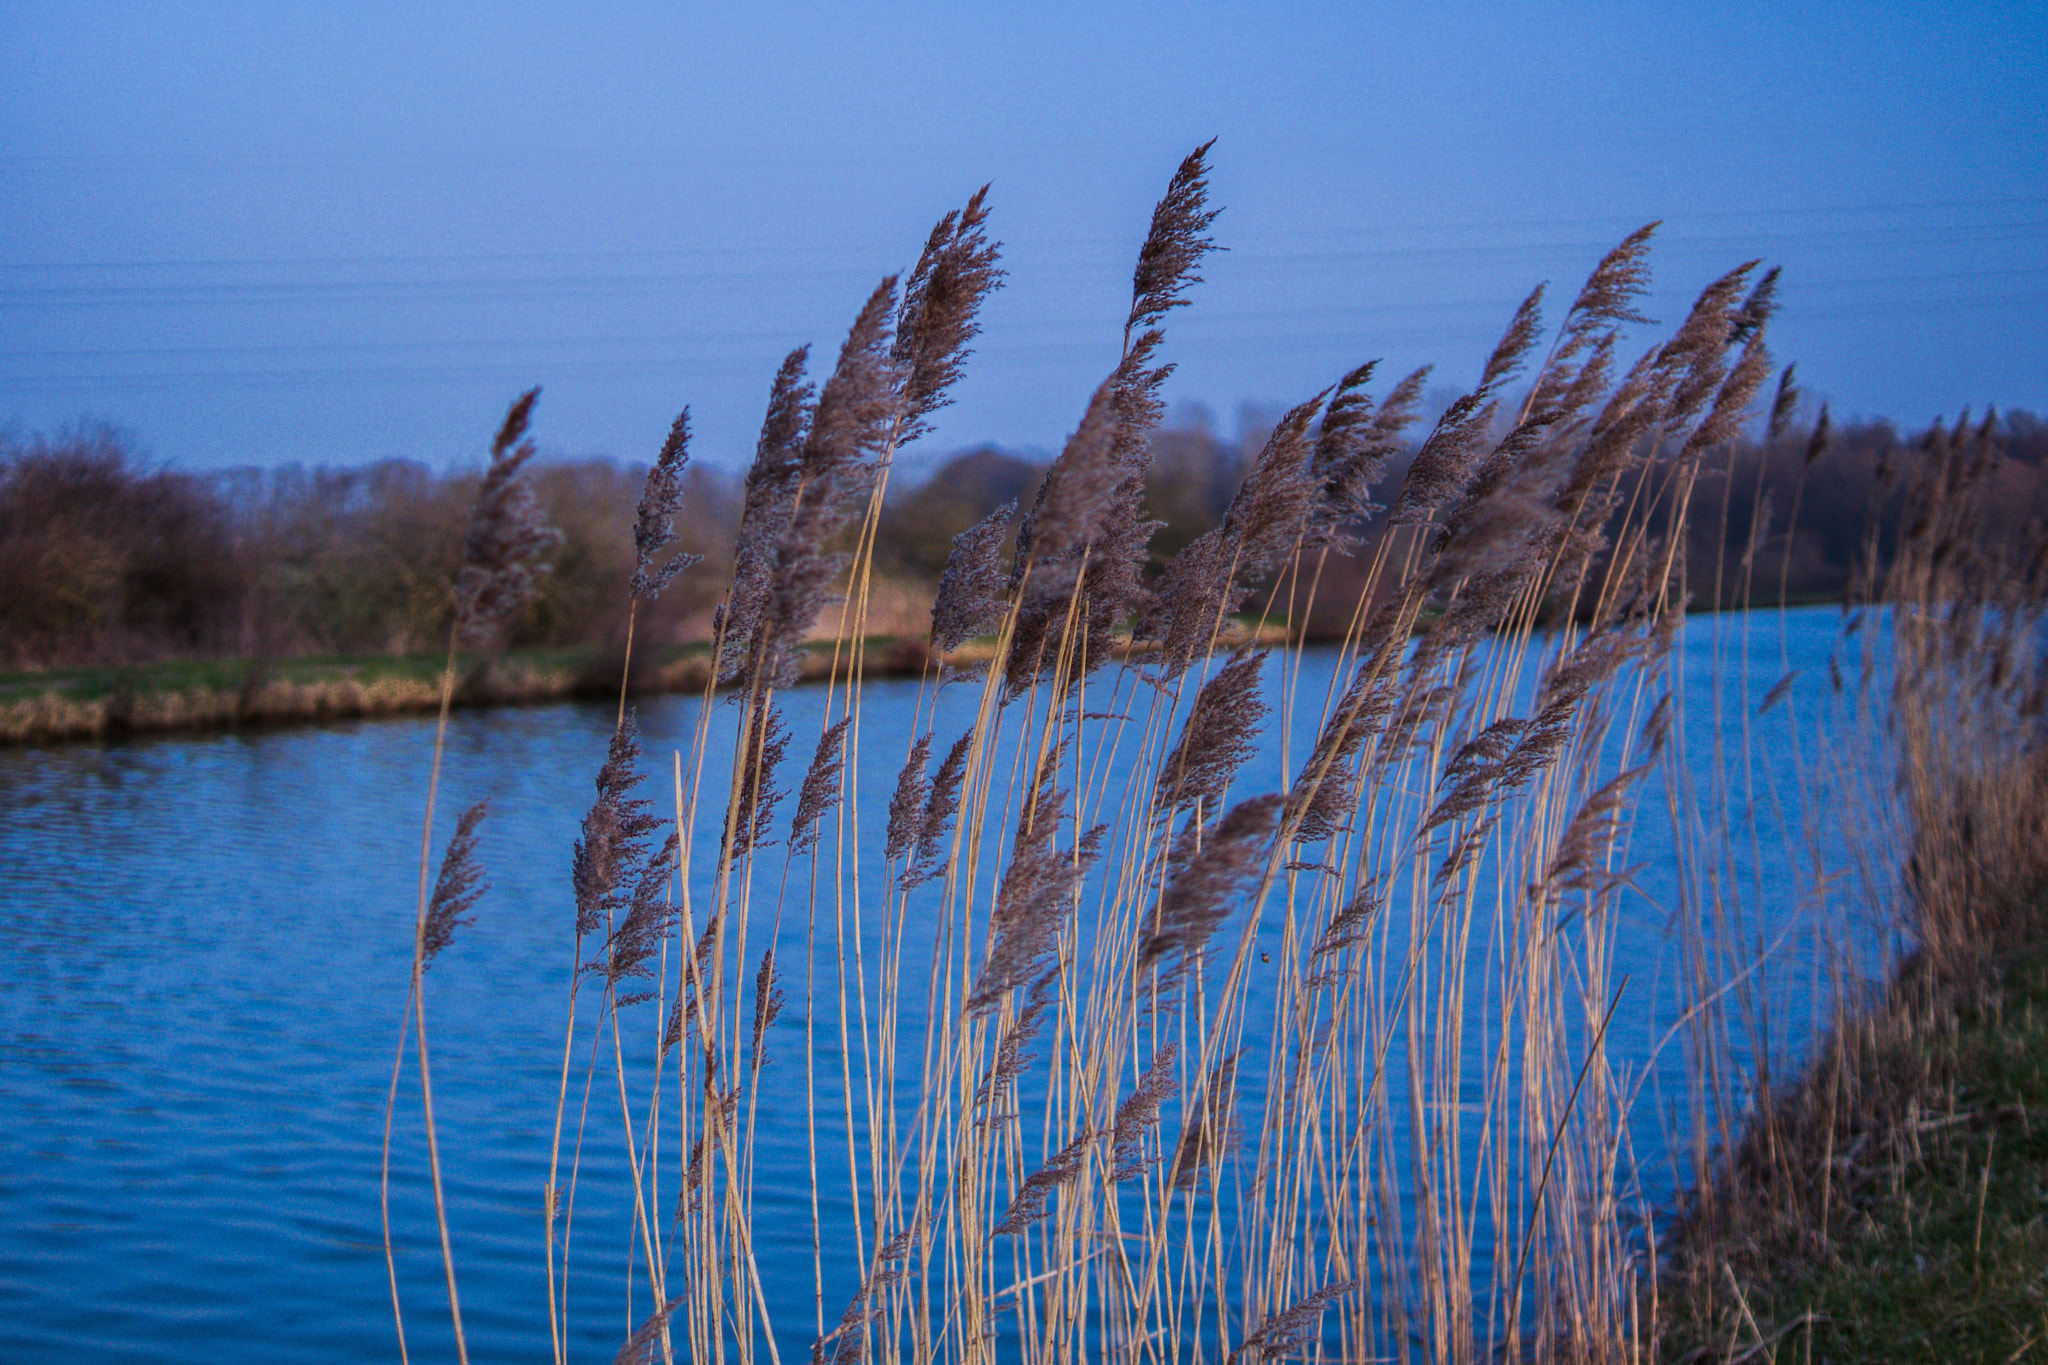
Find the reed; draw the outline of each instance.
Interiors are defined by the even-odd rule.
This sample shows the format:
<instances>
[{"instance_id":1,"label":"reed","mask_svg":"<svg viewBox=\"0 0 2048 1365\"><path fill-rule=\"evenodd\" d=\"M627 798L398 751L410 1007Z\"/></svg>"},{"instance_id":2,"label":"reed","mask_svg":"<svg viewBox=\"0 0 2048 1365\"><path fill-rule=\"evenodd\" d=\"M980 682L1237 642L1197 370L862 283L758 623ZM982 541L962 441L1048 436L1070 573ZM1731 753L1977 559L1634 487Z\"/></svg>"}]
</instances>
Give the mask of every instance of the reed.
<instances>
[{"instance_id":1,"label":"reed","mask_svg":"<svg viewBox=\"0 0 2048 1365\"><path fill-rule=\"evenodd\" d=\"M984 191L938 222L914 268L874 289L821 382L799 348L774 377L694 733L667 761L671 798L656 815L626 698L573 859L572 956L544 1230L554 1355L565 1361L576 1178L606 1038L632 1190L630 1234L650 1304L618 1358L780 1362L800 1339L814 1361L898 1360L1640 1359L1654 1341L1626 1130L1634 1080L1607 1057L1608 1024L1643 989L1614 966L1630 813L1672 733L1665 662L1685 607L1684 529L1706 464L1734 438L1773 367L1764 344L1776 277L1746 263L1710 284L1669 339L1625 363L1654 224L1599 261L1545 348L1541 287L1518 308L1480 376L1423 434L1397 488L1380 486L1416 415L1422 373L1373 398L1371 364L1345 374L1280 420L1220 523L1150 577L1143 493L1171 319L1213 246L1205 145L1175 171L1139 252L1119 356L1014 531L1009 508L959 533L934 606L929 658L887 793L862 759L867 595L893 459L945 401L1000 275ZM794 1088L800 1052L813 1252L803 1293L757 1253L761 1100ZM1332 672L1245 645L1245 605L1305 620L1335 559L1363 563ZM628 623L679 567L663 560L688 425L679 418L642 499ZM818 735L790 735L778 697L798 680L796 647L825 620L835 640ZM1257 743L1277 748L1290 778L1280 790L1247 790L1240 771ZM411 1011L426 1078L419 962ZM815 755L801 779L784 766L789 744ZM576 1022L585 990L600 997L594 1027Z\"/></svg>"},{"instance_id":2,"label":"reed","mask_svg":"<svg viewBox=\"0 0 2048 1365\"><path fill-rule=\"evenodd\" d=\"M1956 1042L1974 1029L1997 1038L2003 1000L2022 989L2014 965L2036 958L2047 935L2048 738L2042 728L2048 582L2039 527L2017 540L1994 533L1999 454L1995 417L1975 422L1933 427L1885 472L1909 508L1895 553L1880 559L1874 533L1848 606L1829 691L1846 716L1829 728L1846 742L1800 762L1801 779L1836 795L1804 835L1809 848L1836 850L1831 868L1849 893L1832 890L1819 855L1802 925L1825 968L1808 1025L1823 1046L1791 1067L1755 1042L1798 1022L1774 1017L1768 976L1784 975L1785 957L1751 940L1755 899L1726 858L1686 857L1697 869L1686 919L1711 927L1696 940L1692 1052L1699 1057L1689 1191L1667 1235L1663 1311L1669 1355L1754 1360L1914 1350L1902 1325L1914 1319L1973 1320L1966 1347L2022 1358L2031 1345L2031 1318L1999 1338L1999 1305L1928 1301L1921 1275L1857 1304L1867 1322L1831 1318L1829 1284L1872 1275L1850 1269L1865 1246L1882 1246L1884 1211L1957 1136L1996 1127L2006 1117ZM1698 804L1722 812L1758 794L1740 754L1720 765L1730 790ZM1763 706L1780 705L1791 678L1766 693ZM1733 1060L1736 1039L1751 1040L1753 1060ZM1922 1244L1920 1262L1942 1257L1939 1245ZM1820 455L1824 419L1806 463Z\"/></svg>"},{"instance_id":3,"label":"reed","mask_svg":"<svg viewBox=\"0 0 2048 1365\"><path fill-rule=\"evenodd\" d=\"M466 536L462 564L453 587L455 608L440 685L438 715L422 825L414 945L407 1006L387 1100L380 1180L383 1240L401 1356L407 1355L390 1220L391 1131L408 1033L416 1039L422 1108L437 1223L455 1341L464 1365L468 1356L449 1229L434 1109L423 984L425 973L437 953L447 945L479 895L474 857L476 830L487 808L477 805L462 813L430 893L434 821L460 644L488 641L509 614L531 597L559 533L547 525L520 471L535 452L531 442L523 441L539 390L534 388L513 403L496 437Z\"/></svg>"}]
</instances>

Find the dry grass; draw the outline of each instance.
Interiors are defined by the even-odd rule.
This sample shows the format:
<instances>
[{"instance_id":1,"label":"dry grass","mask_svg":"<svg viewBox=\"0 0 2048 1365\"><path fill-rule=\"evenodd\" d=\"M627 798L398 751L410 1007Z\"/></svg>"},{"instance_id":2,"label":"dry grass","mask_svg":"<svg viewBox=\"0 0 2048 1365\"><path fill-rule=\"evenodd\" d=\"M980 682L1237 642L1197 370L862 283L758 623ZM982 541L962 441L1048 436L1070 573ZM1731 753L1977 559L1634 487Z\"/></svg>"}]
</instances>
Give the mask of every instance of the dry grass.
<instances>
[{"instance_id":1,"label":"dry grass","mask_svg":"<svg viewBox=\"0 0 2048 1365\"><path fill-rule=\"evenodd\" d=\"M1648 1348L1625 1149L1628 1079L1606 1056L1606 1028L1633 986L1614 966L1622 846L1634 800L1670 734L1661 667L1684 609L1679 547L1702 463L1733 437L1771 367L1763 342L1773 280L1744 265L1709 286L1669 340L1629 364L1620 351L1646 276L1647 228L1602 260L1545 351L1540 289L1516 313L1481 378L1427 433L1399 488L1374 488L1413 417L1419 375L1372 403L1362 366L1284 418L1221 522L1148 582L1143 494L1168 321L1210 249L1205 146L1173 176L1140 253L1119 363L1095 393L1008 552L988 529L955 542L901 769L885 794L860 785L876 529L894 455L943 401L997 272L982 195L940 222L903 290L883 280L821 381L798 350L775 379L695 731L645 790L625 709L577 850L557 1154L545 1195L553 1348L565 1357L577 1147L615 1090L647 1316L620 1358L774 1360L801 1333L816 1360L1636 1359ZM800 1048L814 1225L809 1293L756 1255L756 1128L764 1086L794 1087ZM1329 685L1310 683L1298 655L1239 654L1231 613L1258 587L1291 617L1313 611L1325 569L1356 549L1364 568ZM779 700L821 620L834 641L811 773L793 776ZM1238 768L1260 726L1254 695L1271 702L1286 785L1246 792ZM1356 520L1380 502L1393 529L1360 548ZM851 1221L826 1225L832 1190L852 1191ZM986 655L949 648L974 633L994 637Z\"/></svg>"},{"instance_id":2,"label":"dry grass","mask_svg":"<svg viewBox=\"0 0 2048 1365\"><path fill-rule=\"evenodd\" d=\"M1872 775L1893 789L1869 796L1866 811L1895 810L1850 841L1868 897L1888 906L1906 949L1898 963L1838 938L1833 992L1823 996L1822 1051L1774 1087L1767 1072L1741 1073L1726 1051L1701 1048L1702 1098L1751 1084L1754 1098L1698 1122L1694 1191L1669 1237L1662 1285L1667 1355L1688 1359L1767 1359L1792 1350L1904 1359L1958 1359L1953 1331L1914 1341L1926 1287L1846 1298L1828 1286L1845 1278L1885 1286L1884 1249L1923 1268L1944 1249L1926 1172L1962 1152L1960 1142L1999 1123L2002 1101L1971 1094L2001 1044L2003 1010L2022 1014L2038 987L2021 968L2048 948L2048 738L2041 723L2048 686L2041 633L2048 594L2039 542L2017 546L1986 536L1986 492L1999 461L1990 422L1975 426L1932 430L1902 477L1913 514L1894 564L1865 578L1861 661L1844 696L1861 713L1879 762ZM1991 1311L1942 1292L1957 1322ZM1982 1202L1990 1192L1990 1150L1981 1152ZM2023 1356L2030 1323L2010 1334ZM2007 1161L2022 1167L2024 1149L2008 1144Z\"/></svg>"}]
</instances>

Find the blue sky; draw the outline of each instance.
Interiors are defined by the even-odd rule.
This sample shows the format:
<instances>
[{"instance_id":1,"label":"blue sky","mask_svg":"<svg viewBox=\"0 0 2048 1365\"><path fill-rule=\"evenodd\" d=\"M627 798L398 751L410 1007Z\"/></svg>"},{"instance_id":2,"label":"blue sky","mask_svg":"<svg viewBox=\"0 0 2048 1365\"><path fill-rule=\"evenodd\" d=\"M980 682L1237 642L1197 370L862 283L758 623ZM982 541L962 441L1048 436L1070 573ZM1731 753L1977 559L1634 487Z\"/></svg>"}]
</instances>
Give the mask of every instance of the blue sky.
<instances>
[{"instance_id":1,"label":"blue sky","mask_svg":"<svg viewBox=\"0 0 2048 1365\"><path fill-rule=\"evenodd\" d=\"M908 266L933 219L987 181L1010 276L929 454L982 442L1055 449L1115 356L1133 257L1151 206L1181 155L1210 137L1221 254L1169 332L1173 403L1206 405L1231 430L1243 405L1285 406L1375 356L1387 378L1431 362L1445 386L1470 382L1522 293L1548 279L1560 308L1605 248L1642 222L1662 218L1650 314L1671 322L1707 279L1753 256L1786 270L1772 349L1842 416L1886 416L1908 427L1985 403L2048 410L2048 14L2040 4L956 4L440 4L98 4L0 4L0 422L19 433L103 420L183 468L416 457L438 466L477 459L511 396L542 384L536 431L549 453L649 459L679 406L693 407L699 459L734 468L746 460L777 359L803 341L827 356L876 279Z\"/></svg>"}]
</instances>

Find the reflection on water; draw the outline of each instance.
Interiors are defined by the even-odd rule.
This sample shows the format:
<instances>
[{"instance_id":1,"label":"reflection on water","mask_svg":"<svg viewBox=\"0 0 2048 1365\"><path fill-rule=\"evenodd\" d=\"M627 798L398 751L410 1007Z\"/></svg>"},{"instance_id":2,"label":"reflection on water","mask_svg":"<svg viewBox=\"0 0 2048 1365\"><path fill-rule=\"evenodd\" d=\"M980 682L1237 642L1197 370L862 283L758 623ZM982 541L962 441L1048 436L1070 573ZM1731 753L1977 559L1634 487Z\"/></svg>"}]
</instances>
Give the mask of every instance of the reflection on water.
<instances>
[{"instance_id":1,"label":"reflection on water","mask_svg":"<svg viewBox=\"0 0 2048 1365\"><path fill-rule=\"evenodd\" d=\"M405 994L430 721L389 721L301 731L0 753L0 1196L9 1212L0 1252L0 1356L228 1362L391 1358L395 1354L376 1196L384 1104ZM480 914L429 975L437 1101L467 1326L478 1360L548 1357L541 1209L569 969L568 854L612 725L606 707L562 706L456 716L441 809L492 799L480 853L491 883ZM1753 795L1796 830L1806 794L1787 755L1829 716L1826 655L1840 624L1831 611L1770 618L1695 621L1673 673L1686 686L1688 751L1711 756L1714 730L1770 760ZM615 1139L617 1094L599 1091L581 1176L571 1314L577 1358L608 1359L646 1298L627 1304L626 1176ZM1609 1037L1609 1049L1639 1072L1668 1022L1672 945L1665 920L1677 902L1667 822L1646 807L1627 860L1639 866L1621 969L1645 985ZM810 1245L800 1066L793 1046L762 1123L760 1225L778 1239L759 1250L808 1317ZM403 1291L416 1355L450 1358L416 1100L399 1105L394 1186ZM911 683L869 684L864 711L865 788L886 793L906 744ZM1810 874L1798 850L1764 842L1739 854L1736 873L1790 906ZM649 766L661 776L694 722L695 701L670 698L641 707ZM1663 1121L1649 1086L1636 1149L1650 1181L1662 1180ZM825 696L808 688L785 699L796 750L807 754ZM1266 745L1238 781L1246 793L1280 784L1280 745ZM1788 665L1801 670L1788 703L1753 714ZM1306 695L1319 695L1334 660L1312 653L1303 663ZM1654 1058L1658 1078L1676 1082L1683 1068L1674 1048ZM1755 633L1749 662L1730 651L1737 629ZM777 1026L801 1036L800 997Z\"/></svg>"}]
</instances>

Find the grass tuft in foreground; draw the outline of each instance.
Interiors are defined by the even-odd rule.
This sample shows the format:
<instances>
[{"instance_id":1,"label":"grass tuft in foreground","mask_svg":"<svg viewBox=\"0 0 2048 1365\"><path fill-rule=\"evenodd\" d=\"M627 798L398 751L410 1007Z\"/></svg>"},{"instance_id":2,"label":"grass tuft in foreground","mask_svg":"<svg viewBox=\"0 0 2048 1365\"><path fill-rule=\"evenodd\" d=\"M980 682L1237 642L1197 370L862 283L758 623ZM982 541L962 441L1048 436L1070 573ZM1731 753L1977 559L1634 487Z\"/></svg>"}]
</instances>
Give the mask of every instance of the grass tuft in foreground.
<instances>
[{"instance_id":1,"label":"grass tuft in foreground","mask_svg":"<svg viewBox=\"0 0 2048 1365\"><path fill-rule=\"evenodd\" d=\"M2013 1360L2048 1352L2048 1233L2041 1181L2048 1166L2042 1107L2048 1100L2048 729L2042 722L2048 691L2048 558L2040 535L2017 547L1990 534L2000 459L1994 417L1978 423L1931 430L1900 481L1913 515L1895 561L1870 575L1861 620L1890 627L1867 632L1858 703L1885 747L1898 821L1874 823L1862 851L1864 888L1891 903L1907 950L1897 964L1856 959L1854 940L1842 935L1828 967L1843 988L1832 1034L1803 1076L1781 1090L1756 1077L1746 1087L1760 1096L1720 1154L1702 1154L1701 1177L1668 1236L1658 1304L1667 1358L1685 1360ZM1724 1052L1706 1064L1710 1078L1736 1076ZM1876 993L1858 984L1874 975L1886 984Z\"/></svg>"},{"instance_id":2,"label":"grass tuft in foreground","mask_svg":"<svg viewBox=\"0 0 2048 1365\"><path fill-rule=\"evenodd\" d=\"M2048 1358L2048 937L2017 960L1982 973L1967 1000L1931 1001L1925 972L1908 973L1895 990L1893 1010L1919 1015L1919 1028L1895 1023L1889 1044L1864 1051L1853 1078L1823 1068L1820 1085L1889 1090L1898 1108L1882 1129L1866 1128L1832 1159L1836 1208L1825 1229L1808 1227L1805 1249L1775 1238L1730 1251L1709 1313L1674 1319L1666 1355L1673 1360L1998 1362Z\"/></svg>"}]
</instances>

